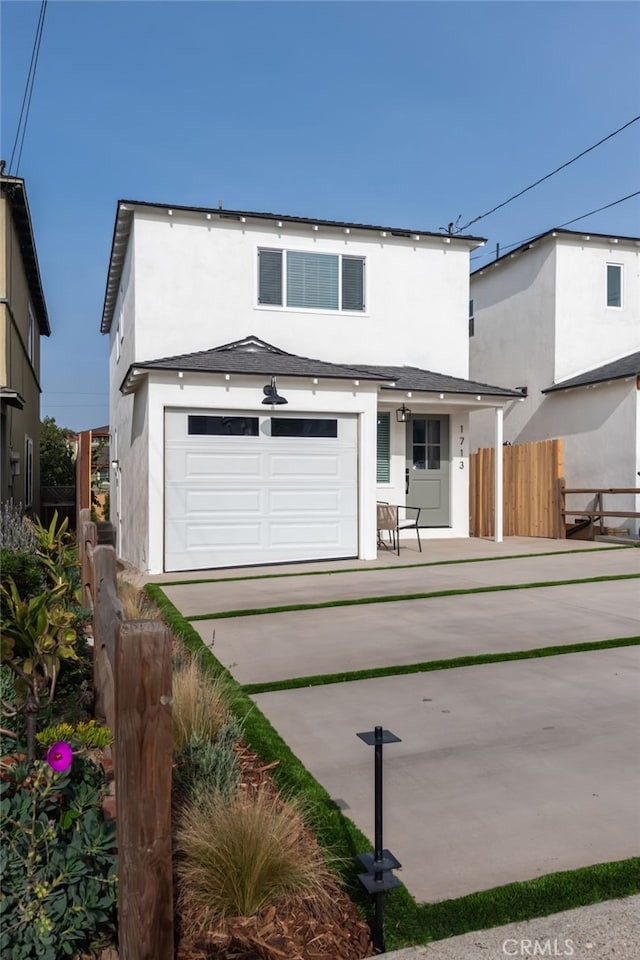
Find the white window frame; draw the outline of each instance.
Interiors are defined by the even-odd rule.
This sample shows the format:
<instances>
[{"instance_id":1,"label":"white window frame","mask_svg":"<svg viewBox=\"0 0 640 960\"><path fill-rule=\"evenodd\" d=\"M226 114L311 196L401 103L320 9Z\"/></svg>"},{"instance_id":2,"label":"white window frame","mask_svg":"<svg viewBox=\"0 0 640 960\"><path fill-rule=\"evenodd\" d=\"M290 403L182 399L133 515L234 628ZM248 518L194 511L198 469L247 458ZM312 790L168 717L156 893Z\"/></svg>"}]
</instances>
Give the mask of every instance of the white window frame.
<instances>
[{"instance_id":1,"label":"white window frame","mask_svg":"<svg viewBox=\"0 0 640 960\"><path fill-rule=\"evenodd\" d=\"M470 298L469 301L468 324L468 334L469 338L475 337L475 307L474 298Z\"/></svg>"},{"instance_id":2,"label":"white window frame","mask_svg":"<svg viewBox=\"0 0 640 960\"><path fill-rule=\"evenodd\" d=\"M624 278L623 263L607 262L606 266L605 283L605 302L607 309L611 309L618 310L623 308L624 301L623 296L623 276ZM620 301L619 305L611 305L608 303L609 297L609 270L610 266L619 269L620 285Z\"/></svg>"},{"instance_id":3,"label":"white window frame","mask_svg":"<svg viewBox=\"0 0 640 960\"><path fill-rule=\"evenodd\" d=\"M24 505L26 510L33 506L33 442L32 438L25 434L25 474L24 481L25 501Z\"/></svg>"},{"instance_id":4,"label":"white window frame","mask_svg":"<svg viewBox=\"0 0 640 960\"><path fill-rule=\"evenodd\" d=\"M359 317L368 316L368 286L367 255L355 252L343 253L331 251L319 251L285 247L273 247L265 245L261 245L256 248L255 267L255 303L256 309L262 310L298 313L337 315L341 314ZM290 307L286 305L287 285L287 256L288 252L304 254L316 254L337 257L339 262L338 277L338 309L305 307ZM260 287L260 278L259 255L261 250L283 253L281 260L281 275L282 305L259 303ZM342 299L342 257L349 259L358 259L363 261L363 292L364 308L360 310L346 310L341 307Z\"/></svg>"},{"instance_id":5,"label":"white window frame","mask_svg":"<svg viewBox=\"0 0 640 960\"><path fill-rule=\"evenodd\" d=\"M34 360L35 336L35 320L32 309L31 304L28 304L28 316L27 339L27 352L29 360L33 366Z\"/></svg>"}]
</instances>

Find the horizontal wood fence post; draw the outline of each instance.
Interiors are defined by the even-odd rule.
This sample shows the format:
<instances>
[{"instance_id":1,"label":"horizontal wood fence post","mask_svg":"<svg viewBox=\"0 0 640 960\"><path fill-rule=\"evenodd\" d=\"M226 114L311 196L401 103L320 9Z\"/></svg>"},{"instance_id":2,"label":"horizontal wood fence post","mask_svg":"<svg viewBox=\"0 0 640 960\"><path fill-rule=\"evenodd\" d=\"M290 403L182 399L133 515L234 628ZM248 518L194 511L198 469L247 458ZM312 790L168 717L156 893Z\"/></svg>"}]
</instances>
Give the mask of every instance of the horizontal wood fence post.
<instances>
[{"instance_id":1,"label":"horizontal wood fence post","mask_svg":"<svg viewBox=\"0 0 640 960\"><path fill-rule=\"evenodd\" d=\"M171 703L172 685L171 636L165 624L153 621L126 621L119 627L116 644L116 724L115 759L117 774L117 827L119 858L119 893L118 900L120 960L174 960L171 838L171 795L173 736Z\"/></svg>"}]
</instances>

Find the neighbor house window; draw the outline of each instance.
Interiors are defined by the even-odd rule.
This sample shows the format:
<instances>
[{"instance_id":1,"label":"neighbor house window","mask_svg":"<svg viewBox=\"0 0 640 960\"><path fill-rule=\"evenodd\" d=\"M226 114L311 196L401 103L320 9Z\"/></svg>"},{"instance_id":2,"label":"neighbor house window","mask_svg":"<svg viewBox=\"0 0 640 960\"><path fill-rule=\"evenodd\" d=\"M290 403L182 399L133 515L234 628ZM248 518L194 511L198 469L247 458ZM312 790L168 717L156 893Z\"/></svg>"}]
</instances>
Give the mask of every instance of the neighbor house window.
<instances>
[{"instance_id":1,"label":"neighbor house window","mask_svg":"<svg viewBox=\"0 0 640 960\"><path fill-rule=\"evenodd\" d=\"M30 508L33 504L33 441L29 436L25 436L25 499L24 508Z\"/></svg>"},{"instance_id":2,"label":"neighbor house window","mask_svg":"<svg viewBox=\"0 0 640 960\"><path fill-rule=\"evenodd\" d=\"M31 307L29 304L28 311L27 347L28 357L33 364L34 358L35 330L35 321Z\"/></svg>"},{"instance_id":3,"label":"neighbor house window","mask_svg":"<svg viewBox=\"0 0 640 960\"><path fill-rule=\"evenodd\" d=\"M469 302L468 323L468 333L469 337L473 337L475 332L474 302L474 300L470 298Z\"/></svg>"},{"instance_id":4,"label":"neighbor house window","mask_svg":"<svg viewBox=\"0 0 640 960\"><path fill-rule=\"evenodd\" d=\"M377 418L377 446L376 477L377 483L390 483L390 412L379 412Z\"/></svg>"},{"instance_id":5,"label":"neighbor house window","mask_svg":"<svg viewBox=\"0 0 640 960\"><path fill-rule=\"evenodd\" d=\"M284 306L290 308L340 311L365 311L364 285L364 258L338 254L334 255L269 249L259 249L258 254L258 302L263 305Z\"/></svg>"},{"instance_id":6,"label":"neighbor house window","mask_svg":"<svg viewBox=\"0 0 640 960\"><path fill-rule=\"evenodd\" d=\"M607 264L607 307L622 307L622 265L616 264Z\"/></svg>"}]
</instances>

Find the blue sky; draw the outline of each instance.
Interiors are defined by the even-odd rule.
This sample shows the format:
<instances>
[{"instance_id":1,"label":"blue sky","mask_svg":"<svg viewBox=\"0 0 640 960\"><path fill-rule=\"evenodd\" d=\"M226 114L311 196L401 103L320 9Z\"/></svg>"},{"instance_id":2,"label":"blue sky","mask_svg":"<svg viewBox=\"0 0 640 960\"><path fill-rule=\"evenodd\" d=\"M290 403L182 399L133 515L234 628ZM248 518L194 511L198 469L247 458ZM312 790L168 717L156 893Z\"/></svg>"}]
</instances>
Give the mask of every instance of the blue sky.
<instances>
[{"instance_id":1,"label":"blue sky","mask_svg":"<svg viewBox=\"0 0 640 960\"><path fill-rule=\"evenodd\" d=\"M493 207L640 113L640 4L633 2L285 2L70 2L49 0L28 126L18 173L26 182L53 337L43 340L42 413L77 431L108 422L107 340L99 330L116 204L119 198L242 209L435 230L462 215L463 224ZM488 238L485 254L548 229L640 189L640 121L581 160L468 231ZM8 160L14 140L40 7L39 1L1 2L1 155ZM640 196L577 224L574 228L640 236Z\"/></svg>"}]
</instances>

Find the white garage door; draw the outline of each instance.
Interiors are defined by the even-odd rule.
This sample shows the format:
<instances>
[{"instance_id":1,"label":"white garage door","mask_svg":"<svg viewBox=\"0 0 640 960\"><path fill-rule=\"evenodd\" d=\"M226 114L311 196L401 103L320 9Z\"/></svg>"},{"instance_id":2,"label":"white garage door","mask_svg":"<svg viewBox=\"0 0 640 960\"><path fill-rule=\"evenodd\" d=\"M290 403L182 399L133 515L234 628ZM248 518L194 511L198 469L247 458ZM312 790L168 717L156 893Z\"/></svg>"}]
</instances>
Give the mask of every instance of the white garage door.
<instances>
[{"instance_id":1,"label":"white garage door","mask_svg":"<svg viewBox=\"0 0 640 960\"><path fill-rule=\"evenodd\" d=\"M165 567L166 571L357 556L357 419L353 416L236 413L227 411L167 410L165 414Z\"/></svg>"}]
</instances>

